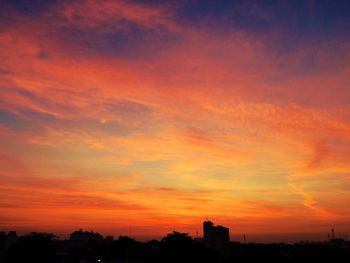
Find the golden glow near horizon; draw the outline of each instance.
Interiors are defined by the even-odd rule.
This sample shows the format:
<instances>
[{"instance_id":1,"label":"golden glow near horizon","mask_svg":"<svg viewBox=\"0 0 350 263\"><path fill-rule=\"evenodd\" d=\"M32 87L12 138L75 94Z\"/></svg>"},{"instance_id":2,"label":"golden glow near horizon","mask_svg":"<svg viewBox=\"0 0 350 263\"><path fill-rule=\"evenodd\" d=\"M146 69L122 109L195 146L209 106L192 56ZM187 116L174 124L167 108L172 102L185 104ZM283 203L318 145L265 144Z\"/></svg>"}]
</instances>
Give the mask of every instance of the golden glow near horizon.
<instances>
[{"instance_id":1,"label":"golden glow near horizon","mask_svg":"<svg viewBox=\"0 0 350 263\"><path fill-rule=\"evenodd\" d=\"M231 228L231 233L298 233L305 232L326 233L332 227L344 233L349 231L350 209L348 203L350 198L349 43L343 39L316 46L310 41L295 41L292 51L285 52L278 47L278 40L285 35L283 29L265 34L244 30L234 25L227 31L211 26L184 24L174 18L175 9L164 6L149 6L123 1L107 1L97 5L92 1L78 1L73 3L57 4L37 16L21 14L8 7L6 17L10 22L0 27L0 229L24 231L53 231L67 233L80 227L113 234L127 234L130 225L134 235L162 235L175 229L195 234L206 217ZM144 34L139 38L134 31Z\"/></svg>"}]
</instances>

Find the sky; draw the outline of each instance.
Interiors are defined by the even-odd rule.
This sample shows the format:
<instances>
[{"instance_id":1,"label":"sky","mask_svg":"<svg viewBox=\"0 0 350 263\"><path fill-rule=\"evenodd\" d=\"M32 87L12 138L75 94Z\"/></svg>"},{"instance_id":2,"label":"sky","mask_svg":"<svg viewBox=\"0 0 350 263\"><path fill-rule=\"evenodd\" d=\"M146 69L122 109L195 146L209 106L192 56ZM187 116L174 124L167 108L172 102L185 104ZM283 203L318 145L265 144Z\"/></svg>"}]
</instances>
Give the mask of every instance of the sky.
<instances>
[{"instance_id":1,"label":"sky","mask_svg":"<svg viewBox=\"0 0 350 263\"><path fill-rule=\"evenodd\" d=\"M229 228L232 240L241 240L242 235L261 237L266 241L284 241L290 237L295 240L315 238L324 239L333 227L340 237L350 233L350 1L222 1L197 0L159 1L96 1L88 0L66 1L5 1L0 1L0 230L16 230L20 233L39 231L54 232L63 238L78 228L97 231L105 235L127 235L137 238L161 237L173 230L202 235L202 223L206 218Z\"/></svg>"}]
</instances>

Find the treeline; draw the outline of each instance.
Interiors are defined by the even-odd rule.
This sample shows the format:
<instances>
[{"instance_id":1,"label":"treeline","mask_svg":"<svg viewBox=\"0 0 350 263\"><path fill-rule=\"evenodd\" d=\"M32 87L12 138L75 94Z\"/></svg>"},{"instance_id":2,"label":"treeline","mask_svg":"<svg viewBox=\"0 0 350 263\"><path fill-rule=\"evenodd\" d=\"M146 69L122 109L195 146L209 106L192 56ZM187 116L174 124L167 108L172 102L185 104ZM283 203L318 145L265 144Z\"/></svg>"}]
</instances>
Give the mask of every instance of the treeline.
<instances>
[{"instance_id":1,"label":"treeline","mask_svg":"<svg viewBox=\"0 0 350 263\"><path fill-rule=\"evenodd\" d=\"M244 244L231 242L227 247L213 249L205 245L201 240L193 239L186 233L172 232L159 241L153 240L146 242L140 242L126 236L120 236L117 240L97 239L93 239L81 241L77 240L58 240L53 234L39 233L33 233L20 237L15 241L10 244L0 243L1 248L0 262L9 263L16 262L60 263L80 262L106 262L104 263L130 262L231 262L305 262L309 261L350 262L350 248L348 242L338 243L334 244L330 242L318 243L301 243L292 245L282 244Z\"/></svg>"}]
</instances>

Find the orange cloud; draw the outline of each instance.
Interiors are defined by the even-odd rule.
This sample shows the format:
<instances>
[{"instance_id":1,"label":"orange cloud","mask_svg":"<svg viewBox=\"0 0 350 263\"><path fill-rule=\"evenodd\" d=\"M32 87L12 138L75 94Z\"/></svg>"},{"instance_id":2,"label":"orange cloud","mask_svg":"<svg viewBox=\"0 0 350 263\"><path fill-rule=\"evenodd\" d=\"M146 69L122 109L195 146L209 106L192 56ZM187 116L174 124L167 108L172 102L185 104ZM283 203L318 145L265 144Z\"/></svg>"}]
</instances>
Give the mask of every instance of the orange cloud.
<instances>
[{"instance_id":1,"label":"orange cloud","mask_svg":"<svg viewBox=\"0 0 350 263\"><path fill-rule=\"evenodd\" d=\"M97 27L103 30L114 30L119 29L124 30L123 25L125 20L129 22L138 24L147 28L155 28L165 26L172 30L176 29L176 24L172 22L171 18L172 14L170 10L163 7L149 7L145 5L139 5L131 3L127 1L104 1L102 4L95 1L87 0L82 1L79 1L73 4L69 3L64 5L62 9L62 13L70 25L82 27Z\"/></svg>"}]
</instances>

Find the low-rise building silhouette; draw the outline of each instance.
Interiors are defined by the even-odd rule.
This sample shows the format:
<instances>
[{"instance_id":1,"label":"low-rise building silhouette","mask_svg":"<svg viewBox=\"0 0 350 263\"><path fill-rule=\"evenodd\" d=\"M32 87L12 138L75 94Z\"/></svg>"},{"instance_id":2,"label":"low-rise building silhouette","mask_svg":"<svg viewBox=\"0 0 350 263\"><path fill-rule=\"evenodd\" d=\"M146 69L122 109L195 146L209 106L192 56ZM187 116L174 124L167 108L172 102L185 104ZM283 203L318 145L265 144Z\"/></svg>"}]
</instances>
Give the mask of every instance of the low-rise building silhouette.
<instances>
[{"instance_id":1,"label":"low-rise building silhouette","mask_svg":"<svg viewBox=\"0 0 350 263\"><path fill-rule=\"evenodd\" d=\"M230 239L229 232L229 228L219 225L214 227L214 223L210 221L206 221L202 223L204 224L203 225L204 241L206 245L215 248L220 248L224 247L229 243Z\"/></svg>"}]
</instances>

